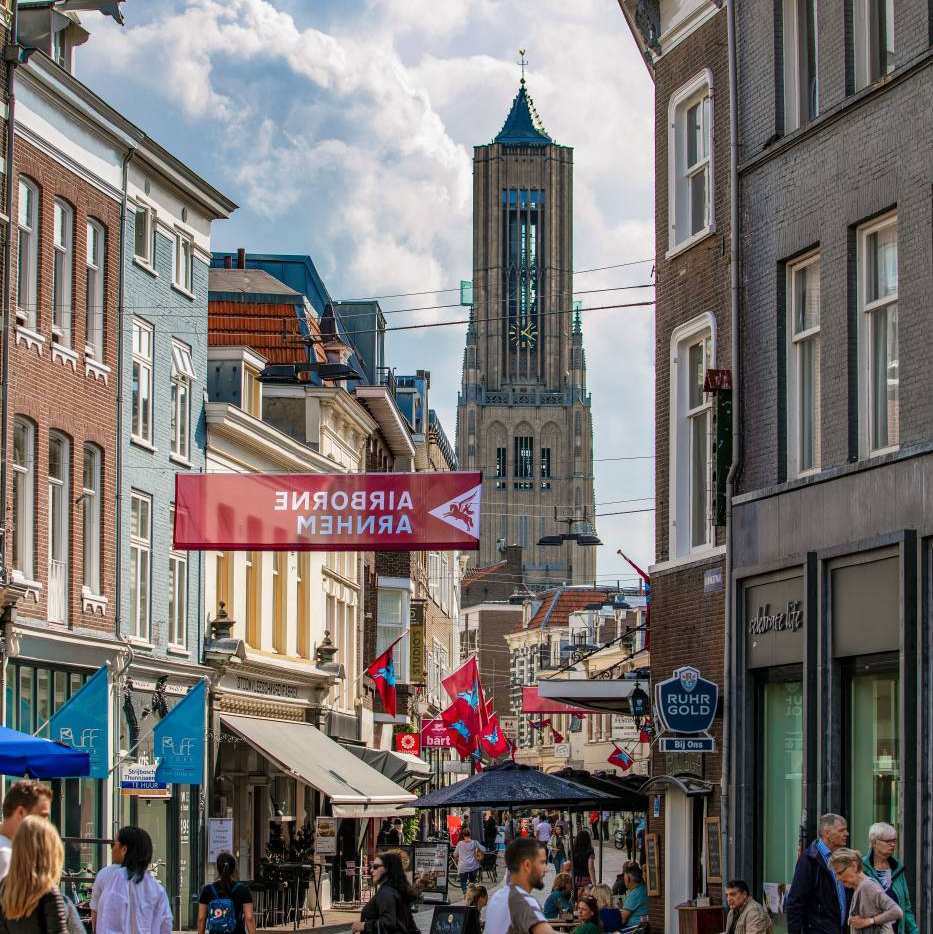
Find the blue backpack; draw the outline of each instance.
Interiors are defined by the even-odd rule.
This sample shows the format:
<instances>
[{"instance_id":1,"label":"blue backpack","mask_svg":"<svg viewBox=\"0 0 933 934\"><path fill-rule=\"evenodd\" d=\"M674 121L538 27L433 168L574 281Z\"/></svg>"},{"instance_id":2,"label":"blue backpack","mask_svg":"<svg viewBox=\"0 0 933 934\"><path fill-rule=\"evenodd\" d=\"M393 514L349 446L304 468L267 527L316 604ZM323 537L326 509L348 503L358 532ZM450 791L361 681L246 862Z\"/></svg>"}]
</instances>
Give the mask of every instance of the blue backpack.
<instances>
[{"instance_id":1,"label":"blue backpack","mask_svg":"<svg viewBox=\"0 0 933 934\"><path fill-rule=\"evenodd\" d=\"M220 895L215 885L211 884L211 888L214 896L207 907L206 931L210 934L235 934L237 926L237 913L232 897Z\"/></svg>"}]
</instances>

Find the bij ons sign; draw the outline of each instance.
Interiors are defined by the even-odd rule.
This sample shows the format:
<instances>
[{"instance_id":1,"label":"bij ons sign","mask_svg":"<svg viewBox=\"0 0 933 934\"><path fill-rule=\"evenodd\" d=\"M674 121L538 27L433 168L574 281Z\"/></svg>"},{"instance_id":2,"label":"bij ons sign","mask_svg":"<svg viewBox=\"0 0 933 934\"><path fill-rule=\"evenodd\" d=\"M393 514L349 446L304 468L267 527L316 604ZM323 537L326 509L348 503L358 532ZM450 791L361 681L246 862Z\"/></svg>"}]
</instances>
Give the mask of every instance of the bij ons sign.
<instances>
[{"instance_id":1,"label":"bij ons sign","mask_svg":"<svg viewBox=\"0 0 933 934\"><path fill-rule=\"evenodd\" d=\"M685 666L675 670L672 677L660 682L656 688L657 709L664 726L669 732L685 734L706 734L712 725L717 712L719 689L717 684L702 677L698 669L691 666Z\"/></svg>"},{"instance_id":2,"label":"bij ons sign","mask_svg":"<svg viewBox=\"0 0 933 934\"><path fill-rule=\"evenodd\" d=\"M479 546L482 482L479 472L422 472L390 474L177 474L176 483L174 547L185 550L411 551L416 550L477 550Z\"/></svg>"}]
</instances>

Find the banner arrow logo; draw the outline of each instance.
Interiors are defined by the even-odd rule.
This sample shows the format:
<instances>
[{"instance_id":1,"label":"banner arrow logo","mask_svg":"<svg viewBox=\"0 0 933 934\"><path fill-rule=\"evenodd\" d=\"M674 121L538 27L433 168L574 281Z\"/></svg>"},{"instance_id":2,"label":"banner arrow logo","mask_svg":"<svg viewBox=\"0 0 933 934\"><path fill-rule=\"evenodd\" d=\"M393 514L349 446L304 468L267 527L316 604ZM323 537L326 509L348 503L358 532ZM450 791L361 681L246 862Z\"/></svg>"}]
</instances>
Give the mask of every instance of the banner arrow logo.
<instances>
[{"instance_id":1,"label":"banner arrow logo","mask_svg":"<svg viewBox=\"0 0 933 934\"><path fill-rule=\"evenodd\" d=\"M478 539L480 518L479 510L481 485L477 485L467 492L451 499L431 510L430 514L445 523Z\"/></svg>"}]
</instances>

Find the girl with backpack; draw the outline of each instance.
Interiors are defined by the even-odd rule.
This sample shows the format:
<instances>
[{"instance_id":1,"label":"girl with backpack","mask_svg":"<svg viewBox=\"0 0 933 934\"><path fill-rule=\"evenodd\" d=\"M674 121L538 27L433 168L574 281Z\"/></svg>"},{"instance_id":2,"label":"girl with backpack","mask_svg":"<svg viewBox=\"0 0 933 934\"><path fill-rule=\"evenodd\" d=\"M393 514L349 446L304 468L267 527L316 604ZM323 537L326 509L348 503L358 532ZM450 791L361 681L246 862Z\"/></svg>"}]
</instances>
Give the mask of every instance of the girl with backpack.
<instances>
[{"instance_id":1,"label":"girl with backpack","mask_svg":"<svg viewBox=\"0 0 933 934\"><path fill-rule=\"evenodd\" d=\"M251 892L246 884L235 880L236 860L230 852L221 852L216 860L217 880L202 889L199 897L198 934L256 934L256 925Z\"/></svg>"},{"instance_id":2,"label":"girl with backpack","mask_svg":"<svg viewBox=\"0 0 933 934\"><path fill-rule=\"evenodd\" d=\"M401 858L397 852L383 852L376 855L371 864L372 882L378 887L376 893L362 909L361 920L354 922L351 927L352 934L421 934L412 915L411 906L418 896L407 881Z\"/></svg>"}]
</instances>

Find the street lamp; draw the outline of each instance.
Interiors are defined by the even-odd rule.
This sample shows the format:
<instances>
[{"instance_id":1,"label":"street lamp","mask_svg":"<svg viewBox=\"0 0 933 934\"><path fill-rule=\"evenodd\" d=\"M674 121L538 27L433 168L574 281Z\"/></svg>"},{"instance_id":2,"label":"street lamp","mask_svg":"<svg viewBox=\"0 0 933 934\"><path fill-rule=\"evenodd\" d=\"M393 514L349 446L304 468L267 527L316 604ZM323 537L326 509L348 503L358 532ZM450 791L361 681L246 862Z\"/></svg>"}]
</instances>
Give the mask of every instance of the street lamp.
<instances>
[{"instance_id":1,"label":"street lamp","mask_svg":"<svg viewBox=\"0 0 933 934\"><path fill-rule=\"evenodd\" d=\"M636 728L640 730L649 712L650 698L648 694L642 689L640 685L636 685L633 691L629 697L629 708Z\"/></svg>"}]
</instances>

